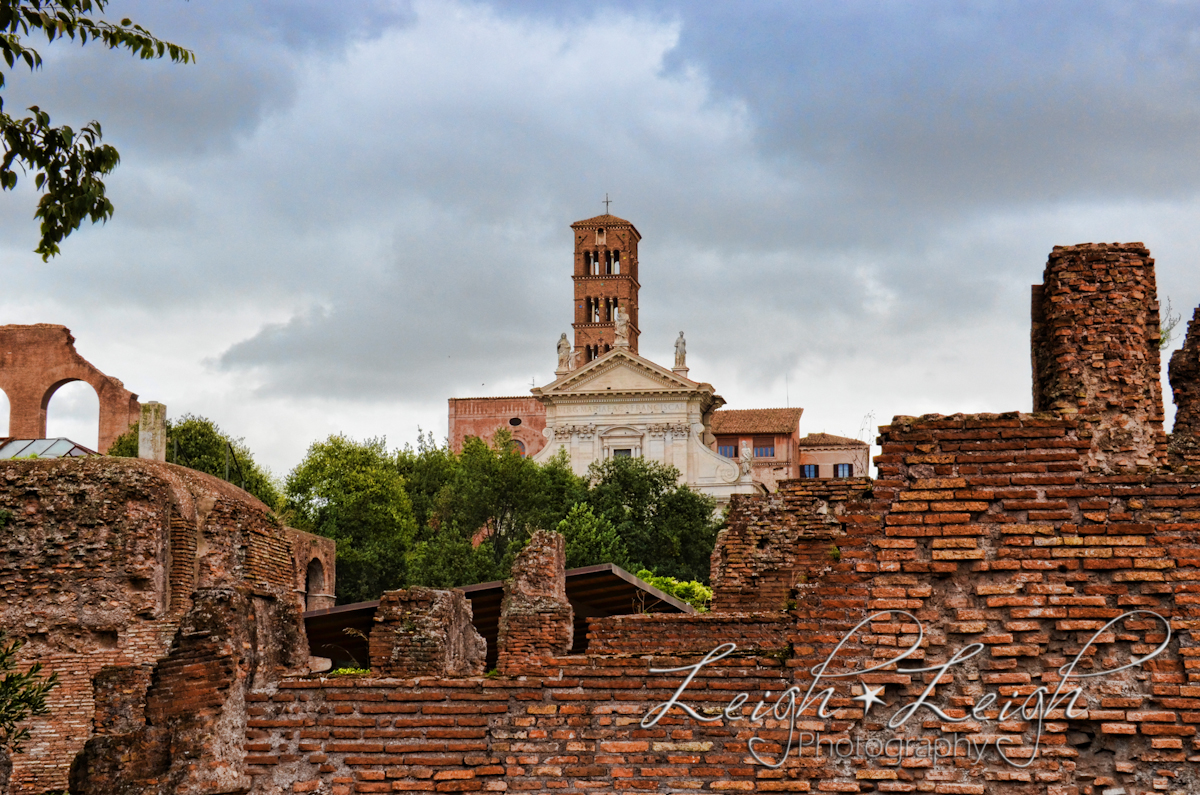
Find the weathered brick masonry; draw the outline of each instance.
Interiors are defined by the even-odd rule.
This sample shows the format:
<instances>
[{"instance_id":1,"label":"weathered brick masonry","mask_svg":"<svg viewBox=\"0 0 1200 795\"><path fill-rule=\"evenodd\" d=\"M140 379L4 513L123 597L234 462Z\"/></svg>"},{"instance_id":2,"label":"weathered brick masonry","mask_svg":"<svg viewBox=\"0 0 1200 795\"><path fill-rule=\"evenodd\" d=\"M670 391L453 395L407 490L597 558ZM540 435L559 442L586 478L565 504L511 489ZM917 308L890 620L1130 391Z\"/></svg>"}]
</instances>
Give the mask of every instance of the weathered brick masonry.
<instances>
[{"instance_id":1,"label":"weathered brick masonry","mask_svg":"<svg viewBox=\"0 0 1200 795\"><path fill-rule=\"evenodd\" d=\"M1152 467L1166 463L1166 449L1160 379L1160 323L1153 258L1142 244L1089 244L1054 248L1045 269L1043 284L1032 287L1033 410L1078 418L1086 437L1095 434L1085 455L1089 469Z\"/></svg>"},{"instance_id":2,"label":"weathered brick masonry","mask_svg":"<svg viewBox=\"0 0 1200 795\"><path fill-rule=\"evenodd\" d=\"M1141 244L1055 249L1034 302L1035 413L897 417L880 431L879 479L784 482L776 495L736 496L713 557L714 613L697 616L624 616L589 620L589 653L566 656L572 623L563 588L561 539L539 532L518 561L508 590L497 672L489 676L456 676L454 643L472 645L459 620L429 624L457 602L415 590L389 595L372 636L372 676L344 679L276 675L289 665L282 651L260 653L245 623L244 590L197 591L206 609L187 621L157 674L138 666L106 671L96 678L95 737L77 764L77 792L336 793L433 791L690 792L754 791L1081 795L1200 792L1200 643L1200 475L1168 463L1154 342L1159 332L1152 263ZM782 695L792 683L804 690L837 648L819 687L832 686L825 713L810 705L792 725ZM1021 705L1053 694L1077 656L1081 696L1073 710L1058 702L1039 719ZM679 699L694 711L657 712L689 674L710 650L728 641L738 650L701 667ZM1172 366L1174 394L1196 395L1195 371ZM864 710L863 687L878 688L882 702ZM925 700L909 721L891 726L904 707ZM243 757L229 742L244 730ZM255 612L255 626L283 621ZM293 648L285 638L265 649Z\"/></svg>"},{"instance_id":3,"label":"weathered brick masonry","mask_svg":"<svg viewBox=\"0 0 1200 795\"><path fill-rule=\"evenodd\" d=\"M1172 465L1176 467L1200 467L1200 308L1197 308L1187 328L1184 345L1172 354L1169 367L1169 377L1172 388L1176 411L1174 427L1171 435L1169 453Z\"/></svg>"},{"instance_id":4,"label":"weathered brick masonry","mask_svg":"<svg viewBox=\"0 0 1200 795\"><path fill-rule=\"evenodd\" d=\"M224 481L178 466L134 459L70 459L0 462L0 509L7 513L0 526L0 629L25 642L20 659L39 662L59 676L60 684L50 693L51 714L31 722L31 740L14 760L13 792L34 794L66 787L72 762L94 732L111 739L145 725L145 694L151 692L150 725L159 732L153 742L143 742L139 754L157 746L160 756L144 759L142 773L176 765L163 743L185 749L186 727L156 720L176 710L184 724L196 720L197 697L211 689L197 674L208 667L247 658L242 642L249 643L255 684L262 685L267 667L307 670L290 541L305 536L332 560L333 544L277 525L263 504ZM223 719L232 726L245 717L233 684L247 674L241 670L211 687L225 693ZM225 731L225 751L241 758L241 730ZM231 628L227 633L193 626L206 621ZM85 791L119 791L95 786ZM221 766L218 753L210 767Z\"/></svg>"},{"instance_id":5,"label":"weathered brick masonry","mask_svg":"<svg viewBox=\"0 0 1200 795\"><path fill-rule=\"evenodd\" d=\"M713 558L715 613L697 617L630 616L591 621L589 655L514 660L501 678L284 680L275 691L254 693L249 734L254 792L533 791L730 791L1012 793L1061 795L1199 790L1200 654L1194 636L1200 599L1200 478L1167 468L1156 359L1158 322L1149 252L1136 245L1056 248L1034 311L1035 413L900 417L881 429L878 480L786 482L775 495L736 496ZM778 768L756 762L749 743L769 763L786 751L787 722L750 719L753 704L793 682L806 688L816 667L845 639L829 672L857 672L915 646L901 667L936 667L974 643L982 653L946 670L908 672L892 667L835 681L828 718L808 708L794 728L831 740L910 742L892 756L795 749ZM1070 681L1084 692L1071 716L1060 703L1039 726L1005 704L1057 687L1066 664L1087 647L1076 673L1112 673ZM641 726L652 707L668 699L688 672L652 673L650 669L691 665L727 639L739 644L738 653L702 668L683 697L707 722L676 710L653 726ZM1136 608L1168 618L1172 636L1163 653L1142 665L1115 670L1155 649L1166 638L1165 626L1146 612L1111 621ZM927 707L895 731L886 723L899 707L917 701L928 688ZM937 760L920 753L919 738L944 739L952 754ZM860 685L882 687L885 704L864 714ZM723 710L740 691L750 694L743 710ZM1000 736L1010 764L991 745ZM1172 382L1177 395L1195 384Z\"/></svg>"}]
</instances>

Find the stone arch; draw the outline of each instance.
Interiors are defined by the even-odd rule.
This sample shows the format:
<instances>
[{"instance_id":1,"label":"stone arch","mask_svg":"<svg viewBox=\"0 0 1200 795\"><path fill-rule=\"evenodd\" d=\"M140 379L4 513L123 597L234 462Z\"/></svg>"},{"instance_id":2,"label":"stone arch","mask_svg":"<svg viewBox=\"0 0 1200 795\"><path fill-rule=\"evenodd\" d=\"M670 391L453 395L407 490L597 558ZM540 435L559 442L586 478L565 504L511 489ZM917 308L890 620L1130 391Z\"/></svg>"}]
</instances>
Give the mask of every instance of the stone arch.
<instances>
[{"instance_id":1,"label":"stone arch","mask_svg":"<svg viewBox=\"0 0 1200 795\"><path fill-rule=\"evenodd\" d=\"M0 387L0 438L8 437L9 418L10 402L6 392Z\"/></svg>"},{"instance_id":2,"label":"stone arch","mask_svg":"<svg viewBox=\"0 0 1200 795\"><path fill-rule=\"evenodd\" d=\"M104 374L76 352L73 337L65 326L50 324L0 326L0 388L6 392L10 405L9 436L17 438L45 438L47 408L53 393L64 384L74 381L86 381L96 392L99 403L98 449L102 453L139 418L140 405L135 394L126 389L120 380Z\"/></svg>"}]
</instances>

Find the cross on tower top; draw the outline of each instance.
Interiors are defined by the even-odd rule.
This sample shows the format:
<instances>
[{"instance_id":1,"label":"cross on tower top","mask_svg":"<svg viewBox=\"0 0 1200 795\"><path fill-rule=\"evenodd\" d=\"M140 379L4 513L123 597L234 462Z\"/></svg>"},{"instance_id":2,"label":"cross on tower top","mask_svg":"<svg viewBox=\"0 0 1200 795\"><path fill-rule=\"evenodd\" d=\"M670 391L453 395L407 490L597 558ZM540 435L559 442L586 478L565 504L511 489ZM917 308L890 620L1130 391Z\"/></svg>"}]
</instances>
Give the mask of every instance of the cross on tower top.
<instances>
[{"instance_id":1,"label":"cross on tower top","mask_svg":"<svg viewBox=\"0 0 1200 795\"><path fill-rule=\"evenodd\" d=\"M607 215L609 211L609 206L611 202L609 198L607 192L603 201L605 205L605 211Z\"/></svg>"}]
</instances>

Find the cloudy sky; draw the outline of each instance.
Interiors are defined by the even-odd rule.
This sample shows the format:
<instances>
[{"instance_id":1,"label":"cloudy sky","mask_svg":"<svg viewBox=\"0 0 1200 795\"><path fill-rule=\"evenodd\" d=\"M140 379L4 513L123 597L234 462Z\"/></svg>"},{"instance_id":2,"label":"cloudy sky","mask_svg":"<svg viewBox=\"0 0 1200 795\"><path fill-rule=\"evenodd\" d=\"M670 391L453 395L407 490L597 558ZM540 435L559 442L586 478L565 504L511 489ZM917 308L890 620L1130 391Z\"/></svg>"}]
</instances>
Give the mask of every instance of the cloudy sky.
<instances>
[{"instance_id":1,"label":"cloudy sky","mask_svg":"<svg viewBox=\"0 0 1200 795\"><path fill-rule=\"evenodd\" d=\"M9 73L5 110L39 104L60 124L99 119L123 161L108 183L117 214L107 225L81 229L48 265L36 257L35 195L26 186L0 196L0 323L60 322L73 329L81 353L142 397L214 419L281 475L297 463L309 444L334 432L411 442L420 428L445 436L447 397L520 394L552 379L556 339L571 324L571 222L601 213L603 195L640 230L642 354L669 363L676 332L687 332L691 375L714 384L732 407L804 406L803 430L858 436L868 414L878 425L898 413L1029 410L1028 302L1053 244L1143 240L1157 257L1160 294L1189 317L1200 296L1200 4L1193 2L619 2L113 1L109 9L197 52L195 66L140 61L93 46L50 45L40 73ZM95 444L95 396L78 383L63 389L51 404L49 433Z\"/></svg>"}]
</instances>

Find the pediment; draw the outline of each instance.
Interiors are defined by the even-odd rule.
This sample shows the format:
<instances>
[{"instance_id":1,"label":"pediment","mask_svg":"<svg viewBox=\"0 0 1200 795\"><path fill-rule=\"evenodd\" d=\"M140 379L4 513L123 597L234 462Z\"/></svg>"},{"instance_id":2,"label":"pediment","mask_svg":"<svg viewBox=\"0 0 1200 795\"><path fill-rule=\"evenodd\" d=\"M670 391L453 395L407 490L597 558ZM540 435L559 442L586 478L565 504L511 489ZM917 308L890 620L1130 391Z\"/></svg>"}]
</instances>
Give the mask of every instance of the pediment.
<instances>
[{"instance_id":1,"label":"pediment","mask_svg":"<svg viewBox=\"0 0 1200 795\"><path fill-rule=\"evenodd\" d=\"M621 349L616 349L535 392L545 395L637 393L693 391L706 387L679 375L644 358Z\"/></svg>"}]
</instances>

